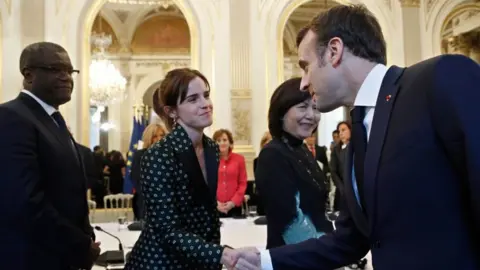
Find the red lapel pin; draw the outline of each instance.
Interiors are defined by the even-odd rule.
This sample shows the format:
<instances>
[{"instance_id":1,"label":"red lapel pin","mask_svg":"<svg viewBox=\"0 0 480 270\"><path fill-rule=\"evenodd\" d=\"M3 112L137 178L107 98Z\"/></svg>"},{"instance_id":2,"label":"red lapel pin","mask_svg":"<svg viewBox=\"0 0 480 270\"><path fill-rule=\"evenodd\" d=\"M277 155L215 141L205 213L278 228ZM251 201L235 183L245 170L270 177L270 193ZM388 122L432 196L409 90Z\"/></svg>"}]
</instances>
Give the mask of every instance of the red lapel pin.
<instances>
[{"instance_id":1,"label":"red lapel pin","mask_svg":"<svg viewBox=\"0 0 480 270\"><path fill-rule=\"evenodd\" d=\"M387 102L389 102L392 96L391 95L387 95L386 98L385 98Z\"/></svg>"}]
</instances>

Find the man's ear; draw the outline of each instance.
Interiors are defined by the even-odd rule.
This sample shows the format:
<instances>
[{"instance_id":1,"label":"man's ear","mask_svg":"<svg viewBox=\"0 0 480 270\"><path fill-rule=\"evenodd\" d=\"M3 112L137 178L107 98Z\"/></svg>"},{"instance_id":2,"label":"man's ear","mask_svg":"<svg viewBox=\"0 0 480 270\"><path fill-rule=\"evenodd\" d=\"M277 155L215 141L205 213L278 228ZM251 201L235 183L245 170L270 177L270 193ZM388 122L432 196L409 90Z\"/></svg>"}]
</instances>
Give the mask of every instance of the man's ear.
<instances>
[{"instance_id":1,"label":"man's ear","mask_svg":"<svg viewBox=\"0 0 480 270\"><path fill-rule=\"evenodd\" d=\"M328 51L326 56L331 63L333 67L337 67L342 61L344 50L344 45L343 41L339 38L335 37L331 39L330 40L327 45L327 49Z\"/></svg>"},{"instance_id":2,"label":"man's ear","mask_svg":"<svg viewBox=\"0 0 480 270\"><path fill-rule=\"evenodd\" d=\"M28 84L32 84L34 76L32 72L30 71L32 70L27 69L23 69L22 73L24 77L24 81Z\"/></svg>"}]
</instances>

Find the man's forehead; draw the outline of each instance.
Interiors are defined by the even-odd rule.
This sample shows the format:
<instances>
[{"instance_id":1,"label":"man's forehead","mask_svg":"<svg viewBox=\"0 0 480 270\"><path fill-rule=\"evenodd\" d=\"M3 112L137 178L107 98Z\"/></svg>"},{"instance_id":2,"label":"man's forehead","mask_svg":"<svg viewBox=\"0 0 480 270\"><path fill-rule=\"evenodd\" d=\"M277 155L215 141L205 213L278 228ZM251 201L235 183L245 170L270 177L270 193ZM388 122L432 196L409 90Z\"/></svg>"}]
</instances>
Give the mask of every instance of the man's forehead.
<instances>
[{"instance_id":1,"label":"man's forehead","mask_svg":"<svg viewBox=\"0 0 480 270\"><path fill-rule=\"evenodd\" d=\"M53 52L48 55L43 55L44 61L49 64L52 65L71 65L71 62L67 52Z\"/></svg>"},{"instance_id":2,"label":"man's forehead","mask_svg":"<svg viewBox=\"0 0 480 270\"><path fill-rule=\"evenodd\" d=\"M299 53L307 53L311 51L311 49L315 48L316 36L316 35L313 31L309 30L306 34L302 40L299 45Z\"/></svg>"}]
</instances>

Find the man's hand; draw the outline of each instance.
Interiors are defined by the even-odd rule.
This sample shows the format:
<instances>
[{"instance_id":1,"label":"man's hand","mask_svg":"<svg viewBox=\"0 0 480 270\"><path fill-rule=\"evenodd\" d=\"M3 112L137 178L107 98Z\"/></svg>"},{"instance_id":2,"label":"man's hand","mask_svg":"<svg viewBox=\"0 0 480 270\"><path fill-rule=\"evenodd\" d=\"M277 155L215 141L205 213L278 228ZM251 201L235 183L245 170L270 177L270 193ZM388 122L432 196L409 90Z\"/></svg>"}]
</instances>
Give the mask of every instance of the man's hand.
<instances>
[{"instance_id":1,"label":"man's hand","mask_svg":"<svg viewBox=\"0 0 480 270\"><path fill-rule=\"evenodd\" d=\"M91 246L91 254L93 261L96 261L101 251L100 244L100 242L94 242L92 239Z\"/></svg>"},{"instance_id":2,"label":"man's hand","mask_svg":"<svg viewBox=\"0 0 480 270\"><path fill-rule=\"evenodd\" d=\"M236 261L235 269L242 270L261 270L261 262L260 253L257 248L252 247L248 247L250 248L243 248L235 250L235 251L239 253L238 256L237 263Z\"/></svg>"},{"instance_id":3,"label":"man's hand","mask_svg":"<svg viewBox=\"0 0 480 270\"><path fill-rule=\"evenodd\" d=\"M239 253L235 250L225 247L222 254L221 260L221 264L225 265L225 267L229 270L233 270L238 259L239 255Z\"/></svg>"}]
</instances>

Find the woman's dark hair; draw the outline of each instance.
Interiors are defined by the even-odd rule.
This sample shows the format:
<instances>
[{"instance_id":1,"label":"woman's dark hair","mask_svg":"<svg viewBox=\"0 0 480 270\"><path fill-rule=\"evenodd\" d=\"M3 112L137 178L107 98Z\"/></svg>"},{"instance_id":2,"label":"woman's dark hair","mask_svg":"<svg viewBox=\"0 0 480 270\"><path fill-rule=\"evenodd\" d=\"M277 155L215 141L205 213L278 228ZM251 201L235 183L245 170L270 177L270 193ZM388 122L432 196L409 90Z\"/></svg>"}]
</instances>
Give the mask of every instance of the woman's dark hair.
<instances>
[{"instance_id":1,"label":"woman's dark hair","mask_svg":"<svg viewBox=\"0 0 480 270\"><path fill-rule=\"evenodd\" d=\"M176 107L178 103L182 103L185 99L188 92L189 83L193 80L198 77L204 81L204 82L209 90L210 88L209 82L203 74L196 70L188 68L180 68L169 71L161 83L160 87L154 92L153 99L153 108L155 112L163 121L166 127L170 130L173 128L174 120L165 112L164 107L167 106L174 108Z\"/></svg>"},{"instance_id":2,"label":"woman's dark hair","mask_svg":"<svg viewBox=\"0 0 480 270\"><path fill-rule=\"evenodd\" d=\"M124 162L124 157L123 159L122 153L116 150L112 150L110 153L111 164L118 164Z\"/></svg>"},{"instance_id":3,"label":"woman's dark hair","mask_svg":"<svg viewBox=\"0 0 480 270\"><path fill-rule=\"evenodd\" d=\"M351 124L349 122L345 121L342 121L338 123L337 126L336 131L339 132L339 129L341 125L346 125L351 132L352 129Z\"/></svg>"},{"instance_id":4,"label":"woman's dark hair","mask_svg":"<svg viewBox=\"0 0 480 270\"><path fill-rule=\"evenodd\" d=\"M268 126L272 137L277 138L282 136L283 130L283 118L289 109L295 105L300 103L312 97L309 91L301 91L300 86L301 78L292 78L280 84L274 92L272 96L270 101L270 105L268 115Z\"/></svg>"}]
</instances>

